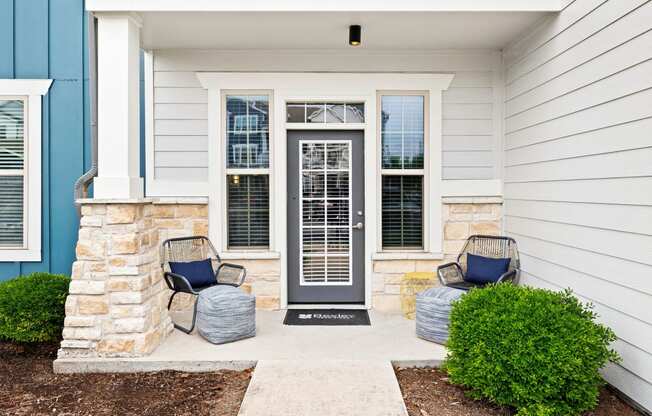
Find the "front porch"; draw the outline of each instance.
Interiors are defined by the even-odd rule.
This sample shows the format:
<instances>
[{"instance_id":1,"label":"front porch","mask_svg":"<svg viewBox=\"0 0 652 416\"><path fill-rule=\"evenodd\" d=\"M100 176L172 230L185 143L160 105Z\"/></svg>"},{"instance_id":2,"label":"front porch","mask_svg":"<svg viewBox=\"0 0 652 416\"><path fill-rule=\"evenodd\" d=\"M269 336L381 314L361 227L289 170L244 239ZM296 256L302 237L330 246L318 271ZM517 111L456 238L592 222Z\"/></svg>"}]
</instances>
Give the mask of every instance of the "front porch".
<instances>
[{"instance_id":1,"label":"front porch","mask_svg":"<svg viewBox=\"0 0 652 416\"><path fill-rule=\"evenodd\" d=\"M109 358L59 358L54 363L55 372L64 373L95 372L127 372L173 370L182 371L210 371L222 369L240 370L254 367L259 360L345 360L388 361L397 366L407 367L438 366L446 356L446 350L443 346L422 340L415 336L415 322L398 315L370 311L371 326L283 326L284 311L270 311L258 310L256 318L256 337L221 345L213 345L203 339L196 331L189 335L174 330L151 355L141 357ZM184 312L174 316L175 320L188 320L188 313Z\"/></svg>"},{"instance_id":2,"label":"front porch","mask_svg":"<svg viewBox=\"0 0 652 416\"><path fill-rule=\"evenodd\" d=\"M153 2L117 6L113 2L88 1L97 21L98 111L98 170L92 199L80 200L82 216L59 363L78 360L89 365L156 365L188 355L179 365L250 365L260 358L282 358L288 340L305 334L308 341L290 347L290 356L341 358L372 356L392 361L439 361L445 353L415 338L413 323L381 313L400 312L400 283L404 272L431 272L443 262L454 258L469 234L500 234L503 226L501 149L502 63L499 48L547 13L548 9L486 10L481 15L449 5L449 14L438 10L402 12L371 8L360 16L355 12L325 14L320 10L275 14L267 31L248 11L157 10ZM163 282L159 251L164 239L192 235L208 236L223 260L247 267L246 289L255 295L258 309L275 310L314 303L374 309L376 322L369 328L288 328L281 326L280 312L261 315L257 339L218 348L174 331L166 306L170 294ZM355 50L342 40L349 24L359 21L365 26L365 43ZM468 36L463 26L452 21L489 25L483 36ZM256 34L255 40L234 36L235 31L227 28L236 18L241 34ZM320 109L344 109L343 118L320 116ZM323 163L338 147L343 155ZM297 37L295 33L319 33L317 37ZM172 21L176 29L174 38L168 37ZM259 40L261 32L268 32L267 43ZM327 193L318 187L326 177Z\"/></svg>"}]
</instances>

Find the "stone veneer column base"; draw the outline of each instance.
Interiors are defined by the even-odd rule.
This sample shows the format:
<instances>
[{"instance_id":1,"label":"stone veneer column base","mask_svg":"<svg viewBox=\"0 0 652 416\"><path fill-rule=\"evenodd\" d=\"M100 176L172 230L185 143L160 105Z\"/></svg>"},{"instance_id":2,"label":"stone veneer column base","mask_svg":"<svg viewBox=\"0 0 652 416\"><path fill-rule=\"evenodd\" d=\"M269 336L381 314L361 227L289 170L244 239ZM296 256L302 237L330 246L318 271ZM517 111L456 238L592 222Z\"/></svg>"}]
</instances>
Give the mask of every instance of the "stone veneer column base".
<instances>
[{"instance_id":1,"label":"stone veneer column base","mask_svg":"<svg viewBox=\"0 0 652 416\"><path fill-rule=\"evenodd\" d=\"M59 357L131 357L147 355L152 352L173 329L166 307L169 295L159 266L158 231L152 218L152 205L147 200L108 202L90 200L82 204L82 217L80 221L79 239L76 248L77 260L73 265L72 279L65 307L66 315Z\"/></svg>"},{"instance_id":2,"label":"stone veneer column base","mask_svg":"<svg viewBox=\"0 0 652 416\"><path fill-rule=\"evenodd\" d=\"M372 307L377 311L396 313L400 312L400 285L403 274L410 272L435 272L438 265L455 260L468 237L473 234L497 235L501 234L501 226L502 198L470 197L461 198L444 198L442 208L443 232L443 259L426 259L417 253L415 256L401 259L377 259L373 261L372 288Z\"/></svg>"}]
</instances>

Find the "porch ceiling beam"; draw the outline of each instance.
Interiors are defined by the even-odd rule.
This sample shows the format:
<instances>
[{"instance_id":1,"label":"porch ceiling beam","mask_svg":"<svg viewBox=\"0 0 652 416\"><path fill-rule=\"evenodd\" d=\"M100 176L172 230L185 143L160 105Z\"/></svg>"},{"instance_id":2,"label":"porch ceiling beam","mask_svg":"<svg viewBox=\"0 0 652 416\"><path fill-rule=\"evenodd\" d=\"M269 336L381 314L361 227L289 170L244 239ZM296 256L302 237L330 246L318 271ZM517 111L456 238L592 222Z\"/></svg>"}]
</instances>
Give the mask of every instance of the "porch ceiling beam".
<instances>
[{"instance_id":1,"label":"porch ceiling beam","mask_svg":"<svg viewBox=\"0 0 652 416\"><path fill-rule=\"evenodd\" d=\"M308 12L330 11L335 12L449 12L553 12L561 10L568 0L442 0L435 1L429 0L404 0L400 1L360 0L353 2L349 0L336 0L312 2L301 0L251 0L229 1L201 0L86 0L86 6L87 10L99 12L114 11L130 11L145 12L150 11L191 12L196 11L233 12L299 11Z\"/></svg>"}]
</instances>

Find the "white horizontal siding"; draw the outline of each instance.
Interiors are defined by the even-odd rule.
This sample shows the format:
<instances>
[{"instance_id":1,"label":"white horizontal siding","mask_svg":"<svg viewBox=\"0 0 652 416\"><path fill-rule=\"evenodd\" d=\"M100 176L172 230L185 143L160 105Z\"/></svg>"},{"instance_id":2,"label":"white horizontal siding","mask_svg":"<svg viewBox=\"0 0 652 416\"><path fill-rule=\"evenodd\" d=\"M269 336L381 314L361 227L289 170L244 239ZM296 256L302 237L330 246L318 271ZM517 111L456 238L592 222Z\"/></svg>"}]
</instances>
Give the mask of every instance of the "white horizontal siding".
<instances>
[{"instance_id":1,"label":"white horizontal siding","mask_svg":"<svg viewBox=\"0 0 652 416\"><path fill-rule=\"evenodd\" d=\"M494 143L493 136L489 135L442 135L443 147L447 151L491 151L494 147Z\"/></svg>"},{"instance_id":2,"label":"white horizontal siding","mask_svg":"<svg viewBox=\"0 0 652 416\"><path fill-rule=\"evenodd\" d=\"M587 64L582 65L569 72L564 73L550 80L544 84L545 88L535 88L523 94L513 97L506 102L505 110L508 117L526 110L586 86L648 60L652 49L652 31L648 31L628 42L619 45L603 54L597 56Z\"/></svg>"},{"instance_id":3,"label":"white horizontal siding","mask_svg":"<svg viewBox=\"0 0 652 416\"><path fill-rule=\"evenodd\" d=\"M614 178L583 180L572 180L560 181L505 183L504 187L505 193L509 193L509 198L541 201L555 201L623 205L621 204L652 206L652 192L647 192L650 187L650 178Z\"/></svg>"},{"instance_id":4,"label":"white horizontal siding","mask_svg":"<svg viewBox=\"0 0 652 416\"><path fill-rule=\"evenodd\" d=\"M537 28L528 36L506 50L504 54L506 67L509 68L517 64L528 57L534 51L554 38L590 13L593 10L608 0L586 0L582 1L566 0L569 4L565 8L559 15L549 18Z\"/></svg>"},{"instance_id":5,"label":"white horizontal siding","mask_svg":"<svg viewBox=\"0 0 652 416\"><path fill-rule=\"evenodd\" d=\"M652 73L652 59L637 65L579 89L509 117L506 120L506 132L510 133L592 107L618 99L652 87L652 77L646 76ZM632 83L631 79L639 79L638 83Z\"/></svg>"},{"instance_id":6,"label":"white horizontal siding","mask_svg":"<svg viewBox=\"0 0 652 416\"><path fill-rule=\"evenodd\" d=\"M207 152L208 146L208 136L160 136L156 136L155 145L155 151L198 151Z\"/></svg>"},{"instance_id":7,"label":"white horizontal siding","mask_svg":"<svg viewBox=\"0 0 652 416\"><path fill-rule=\"evenodd\" d=\"M166 104L162 103L158 103L155 107L155 118L159 120L172 119L205 120L207 116L207 106L205 103L197 104L171 103Z\"/></svg>"},{"instance_id":8,"label":"white horizontal siding","mask_svg":"<svg viewBox=\"0 0 652 416\"><path fill-rule=\"evenodd\" d=\"M520 130L510 133L506 133L505 138L507 149L525 146L549 140L562 138L573 135L610 127L616 125L638 120L652 116L652 89L647 89L625 97L563 116ZM636 82L645 82L640 80Z\"/></svg>"},{"instance_id":9,"label":"white horizontal siding","mask_svg":"<svg viewBox=\"0 0 652 416\"><path fill-rule=\"evenodd\" d=\"M208 160L206 152L198 151L177 151L173 152L161 151L157 151L155 154L155 163L157 167L164 167L168 168L172 167L195 168L208 167Z\"/></svg>"},{"instance_id":10,"label":"white horizontal siding","mask_svg":"<svg viewBox=\"0 0 652 416\"><path fill-rule=\"evenodd\" d=\"M510 215L514 217L527 218L560 223L582 225L582 226L647 235L652 235L652 211L647 206L631 205L598 204L569 202L515 200L508 201ZM652 289L652 278L649 283Z\"/></svg>"},{"instance_id":11,"label":"white horizontal siding","mask_svg":"<svg viewBox=\"0 0 652 416\"><path fill-rule=\"evenodd\" d=\"M444 166L442 170L442 175L444 179L449 180L483 180L488 178L492 176L495 170L493 167L471 167L467 166L459 167L448 167Z\"/></svg>"},{"instance_id":12,"label":"white horizontal siding","mask_svg":"<svg viewBox=\"0 0 652 416\"><path fill-rule=\"evenodd\" d=\"M207 94L197 80L196 71L375 71L452 72L456 74L448 91L443 94L443 117L442 174L445 179L492 179L498 176L499 134L502 120L498 119L496 98L497 79L496 74L500 69L500 57L495 52L443 53L422 53L386 52L343 54L324 53L318 55L309 51L245 51L166 50L154 52L154 90L155 178L207 181L206 168L190 170L189 161L199 162L199 156L173 152L207 152Z\"/></svg>"},{"instance_id":13,"label":"white horizontal siding","mask_svg":"<svg viewBox=\"0 0 652 416\"><path fill-rule=\"evenodd\" d=\"M649 22L652 16L650 11L643 8L639 8L598 32L577 45L568 49L557 55L547 56L544 64L524 74L518 78L507 78L506 93L507 100L515 97L541 85L546 82L567 72L573 70L582 65L589 64L593 59L642 34L649 30ZM619 3L616 1L610 0L606 3Z\"/></svg>"},{"instance_id":14,"label":"white horizontal siding","mask_svg":"<svg viewBox=\"0 0 652 416\"><path fill-rule=\"evenodd\" d=\"M199 167L180 167L156 167L154 173L156 180L182 182L200 182L204 181L208 174L208 169Z\"/></svg>"},{"instance_id":15,"label":"white horizontal siding","mask_svg":"<svg viewBox=\"0 0 652 416\"><path fill-rule=\"evenodd\" d=\"M648 0L618 0L604 2L598 7L592 10L589 16L579 20L574 24L558 34L535 50L517 65L508 68L506 76L507 82L511 84L515 80L540 67L556 57L563 54L600 32L605 30L627 14Z\"/></svg>"},{"instance_id":16,"label":"white horizontal siding","mask_svg":"<svg viewBox=\"0 0 652 416\"><path fill-rule=\"evenodd\" d=\"M652 177L652 147L647 148L629 150L593 155L589 155L510 166L505 168L505 182L527 182L571 180L599 178Z\"/></svg>"},{"instance_id":17,"label":"white horizontal siding","mask_svg":"<svg viewBox=\"0 0 652 416\"><path fill-rule=\"evenodd\" d=\"M522 255L523 283L557 290L570 287L581 300L594 303L600 320L614 329L619 339L613 346L623 358L622 363L605 367L604 374L607 380L645 407L652 409L652 224L652 3L645 0L574 0L557 16L545 22L530 35L504 52L506 64L504 182L505 232L517 239Z\"/></svg>"},{"instance_id":18,"label":"white horizontal siding","mask_svg":"<svg viewBox=\"0 0 652 416\"><path fill-rule=\"evenodd\" d=\"M506 153L505 166L511 166L541 161L562 159L588 155L621 151L649 147L650 143L649 137L652 130L652 117L631 121L581 133L541 142L531 145L511 149ZM619 140L614 140L615 136Z\"/></svg>"}]
</instances>

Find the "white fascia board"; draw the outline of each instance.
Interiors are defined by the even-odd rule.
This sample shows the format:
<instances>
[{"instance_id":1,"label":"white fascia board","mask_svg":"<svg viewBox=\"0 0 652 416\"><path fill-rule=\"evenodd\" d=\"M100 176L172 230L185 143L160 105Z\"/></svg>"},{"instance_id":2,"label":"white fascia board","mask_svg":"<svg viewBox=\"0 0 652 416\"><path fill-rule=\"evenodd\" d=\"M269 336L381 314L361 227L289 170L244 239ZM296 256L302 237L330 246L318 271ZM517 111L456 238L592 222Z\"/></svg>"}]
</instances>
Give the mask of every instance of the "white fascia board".
<instances>
[{"instance_id":1,"label":"white fascia board","mask_svg":"<svg viewBox=\"0 0 652 416\"><path fill-rule=\"evenodd\" d=\"M0 94L5 95L45 95L48 91L52 83L52 79L0 79Z\"/></svg>"},{"instance_id":2,"label":"white fascia board","mask_svg":"<svg viewBox=\"0 0 652 416\"><path fill-rule=\"evenodd\" d=\"M313 2L302 0L251 0L229 1L201 0L86 0L86 10L100 12L119 12L132 11L139 12L160 11L199 12L203 11L224 12L251 12L282 11L289 12L293 11L314 12L325 11L340 12L511 12L538 11L555 12L563 9L562 0L440 0L436 1L428 0L359 0L355 2L344 0L317 1Z\"/></svg>"}]
</instances>

